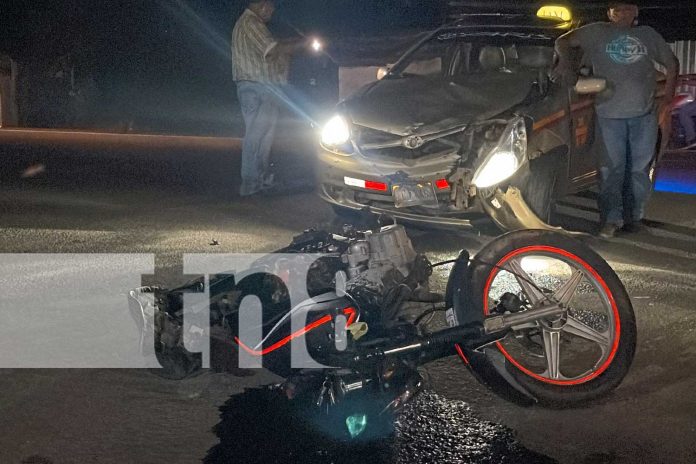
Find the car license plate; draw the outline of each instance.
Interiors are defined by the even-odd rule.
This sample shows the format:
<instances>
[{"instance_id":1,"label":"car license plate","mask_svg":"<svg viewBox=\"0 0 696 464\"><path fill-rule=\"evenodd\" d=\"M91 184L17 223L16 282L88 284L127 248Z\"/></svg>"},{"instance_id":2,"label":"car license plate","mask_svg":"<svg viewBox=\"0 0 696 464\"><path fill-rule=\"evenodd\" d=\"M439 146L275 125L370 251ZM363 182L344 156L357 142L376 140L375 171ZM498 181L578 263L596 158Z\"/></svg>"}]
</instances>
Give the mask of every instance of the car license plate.
<instances>
[{"instance_id":1,"label":"car license plate","mask_svg":"<svg viewBox=\"0 0 696 464\"><path fill-rule=\"evenodd\" d=\"M432 208L438 208L438 202L434 187L431 182L425 182L421 183L407 183L397 184L392 186L392 194L396 208L401 208L415 206L422 206Z\"/></svg>"}]
</instances>

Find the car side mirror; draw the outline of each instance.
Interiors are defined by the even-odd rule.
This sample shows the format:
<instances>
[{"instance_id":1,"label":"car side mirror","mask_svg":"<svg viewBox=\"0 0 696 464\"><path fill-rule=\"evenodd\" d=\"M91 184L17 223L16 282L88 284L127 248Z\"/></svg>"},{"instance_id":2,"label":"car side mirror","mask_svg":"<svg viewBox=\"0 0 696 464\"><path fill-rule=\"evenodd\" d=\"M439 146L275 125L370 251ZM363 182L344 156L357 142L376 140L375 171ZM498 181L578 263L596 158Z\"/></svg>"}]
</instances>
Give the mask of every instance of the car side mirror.
<instances>
[{"instance_id":1,"label":"car side mirror","mask_svg":"<svg viewBox=\"0 0 696 464\"><path fill-rule=\"evenodd\" d=\"M378 67L376 78L377 76L377 80L380 80L386 76L389 72L390 71L390 67L388 66Z\"/></svg>"},{"instance_id":2,"label":"car side mirror","mask_svg":"<svg viewBox=\"0 0 696 464\"><path fill-rule=\"evenodd\" d=\"M596 94L601 92L606 89L606 79L602 78L592 77L584 77L580 76L575 86L575 92L580 95L591 94Z\"/></svg>"}]
</instances>

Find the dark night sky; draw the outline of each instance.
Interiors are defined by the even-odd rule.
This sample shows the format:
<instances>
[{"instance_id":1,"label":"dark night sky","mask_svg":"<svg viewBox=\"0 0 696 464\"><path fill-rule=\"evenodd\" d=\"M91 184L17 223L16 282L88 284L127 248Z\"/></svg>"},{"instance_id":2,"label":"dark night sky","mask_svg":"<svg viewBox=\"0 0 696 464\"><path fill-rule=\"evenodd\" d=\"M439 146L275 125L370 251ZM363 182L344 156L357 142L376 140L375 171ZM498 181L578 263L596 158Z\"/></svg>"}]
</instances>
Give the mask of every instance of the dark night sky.
<instances>
[{"instance_id":1,"label":"dark night sky","mask_svg":"<svg viewBox=\"0 0 696 464\"><path fill-rule=\"evenodd\" d=\"M63 53L79 48L81 54L109 56L118 61L123 54L138 62L140 54L195 48L197 54L224 53L234 20L243 9L242 0L5 0L0 25L0 48L21 59L29 56L38 57ZM289 22L306 31L318 31L325 35L344 36L374 33L406 28L426 28L435 26L443 20L446 0L280 0L276 23ZM663 33L669 32L666 26L692 29L691 33L696 35L694 12L696 7L691 7L692 11L684 9L674 13L645 10L643 14L648 22L661 28ZM497 9L504 4L519 5L538 1L514 1L480 0L471 2L491 4ZM650 5L671 4L665 1L652 0ZM593 2L578 2L585 7ZM670 3L683 5L688 2Z\"/></svg>"},{"instance_id":2,"label":"dark night sky","mask_svg":"<svg viewBox=\"0 0 696 464\"><path fill-rule=\"evenodd\" d=\"M223 109L234 104L229 55L229 38L234 21L244 8L240 0L4 0L0 20L0 50L8 53L20 63L37 66L47 66L59 56L69 54L73 63L97 79L105 106L115 111L127 111L134 106L146 118L152 113L182 116L185 112L203 114L203 119L216 120L228 118ZM288 23L304 31L337 38L393 32L397 30L433 28L444 20L446 0L279 0L274 27L278 33L293 34ZM684 8L676 13L657 10L644 10L643 15L647 22L667 31L688 31L696 37L696 14ZM538 1L474 1L492 5L499 10L503 5L538 4ZM578 2L585 7L592 2ZM595 13L602 13L601 6ZM670 23L671 29L663 28Z\"/></svg>"},{"instance_id":3,"label":"dark night sky","mask_svg":"<svg viewBox=\"0 0 696 464\"><path fill-rule=\"evenodd\" d=\"M0 27L0 50L9 54L27 69L51 66L58 56L69 55L79 72L91 74L97 82L104 111L115 113L112 119L120 119L122 113L133 113L135 119L146 120L169 118L181 121L192 115L215 126L223 127L229 124L229 108L235 105L229 53L229 39L234 22L244 8L240 0L38 0L29 1L10 0L13 4L3 10ZM286 0L279 3L273 26L281 34L295 34L288 24L307 32L338 36L353 35L406 28L432 28L441 20L442 10L433 6L442 0L386 0L378 1L336 0Z\"/></svg>"}]
</instances>

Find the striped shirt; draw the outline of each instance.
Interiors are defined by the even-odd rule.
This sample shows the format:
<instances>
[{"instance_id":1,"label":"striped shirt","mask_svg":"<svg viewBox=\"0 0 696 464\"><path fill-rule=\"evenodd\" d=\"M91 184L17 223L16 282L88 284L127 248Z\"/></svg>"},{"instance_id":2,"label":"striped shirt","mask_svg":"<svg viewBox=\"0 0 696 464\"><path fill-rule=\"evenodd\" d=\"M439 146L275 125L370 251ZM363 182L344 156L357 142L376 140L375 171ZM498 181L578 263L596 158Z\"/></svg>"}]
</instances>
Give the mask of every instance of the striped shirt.
<instances>
[{"instance_id":1,"label":"striped shirt","mask_svg":"<svg viewBox=\"0 0 696 464\"><path fill-rule=\"evenodd\" d=\"M264 83L281 84L286 84L289 65L289 56L270 53L278 44L261 18L249 9L247 8L236 23L232 33L232 56L233 78L236 81L244 80Z\"/></svg>"}]
</instances>

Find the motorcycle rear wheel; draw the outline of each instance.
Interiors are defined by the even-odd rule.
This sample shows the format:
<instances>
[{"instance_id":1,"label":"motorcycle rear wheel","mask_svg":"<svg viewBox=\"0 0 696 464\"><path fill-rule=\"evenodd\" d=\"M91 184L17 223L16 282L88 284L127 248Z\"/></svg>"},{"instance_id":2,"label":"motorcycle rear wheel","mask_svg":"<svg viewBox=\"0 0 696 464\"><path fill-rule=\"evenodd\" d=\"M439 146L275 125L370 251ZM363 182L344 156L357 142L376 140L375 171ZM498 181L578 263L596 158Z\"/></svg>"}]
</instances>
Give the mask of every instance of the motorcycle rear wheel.
<instances>
[{"instance_id":1,"label":"motorcycle rear wheel","mask_svg":"<svg viewBox=\"0 0 696 464\"><path fill-rule=\"evenodd\" d=\"M586 245L564 234L540 230L524 230L509 233L493 241L474 257L470 270L472 306L478 317L504 312L498 302L505 293L515 295L524 303L520 309L532 312L534 308L561 301L568 309L564 315L516 327L506 338L484 349L485 356L470 365L480 379L488 383L496 372L493 359L503 360L504 368L511 377L541 404L553 407L567 407L594 400L605 395L617 387L627 373L635 353L636 341L636 322L630 299L622 283L606 261Z\"/></svg>"}]
</instances>

